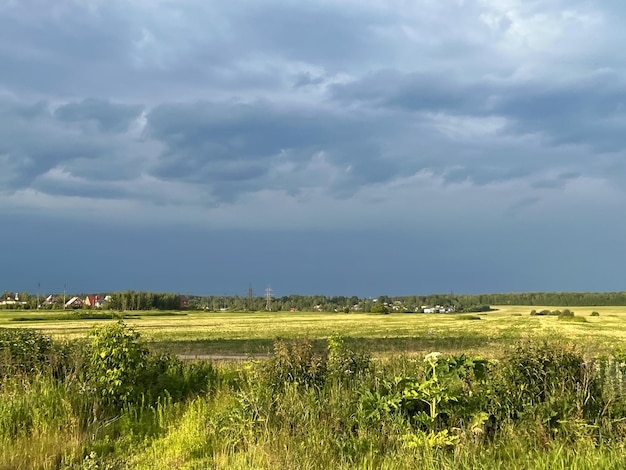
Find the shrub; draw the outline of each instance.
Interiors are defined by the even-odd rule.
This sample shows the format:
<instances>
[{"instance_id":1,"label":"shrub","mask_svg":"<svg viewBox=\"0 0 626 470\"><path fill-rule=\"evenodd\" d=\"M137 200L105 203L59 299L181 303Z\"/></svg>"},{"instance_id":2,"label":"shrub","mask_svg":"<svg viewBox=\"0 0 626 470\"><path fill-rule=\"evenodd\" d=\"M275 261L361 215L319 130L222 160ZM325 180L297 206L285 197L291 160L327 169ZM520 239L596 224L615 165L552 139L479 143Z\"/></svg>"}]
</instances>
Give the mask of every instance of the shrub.
<instances>
[{"instance_id":1,"label":"shrub","mask_svg":"<svg viewBox=\"0 0 626 470\"><path fill-rule=\"evenodd\" d=\"M586 318L578 316L579 317L573 316L559 316L558 320L561 321L573 322L577 322L582 323L587 322Z\"/></svg>"},{"instance_id":2,"label":"shrub","mask_svg":"<svg viewBox=\"0 0 626 470\"><path fill-rule=\"evenodd\" d=\"M357 376L361 373L370 369L371 361L369 354L358 353L346 347L343 337L339 336L331 336L328 340L327 370L330 375L337 377L343 380L352 378Z\"/></svg>"},{"instance_id":3,"label":"shrub","mask_svg":"<svg viewBox=\"0 0 626 470\"><path fill-rule=\"evenodd\" d=\"M389 312L389 308L383 304L379 302L372 306L370 311L373 313L388 314Z\"/></svg>"},{"instance_id":4,"label":"shrub","mask_svg":"<svg viewBox=\"0 0 626 470\"><path fill-rule=\"evenodd\" d=\"M51 338L33 330L20 328L0 328L0 376L12 375L19 373L30 375L45 372L61 375L60 371L66 368L69 357L68 349L62 345L53 343Z\"/></svg>"},{"instance_id":5,"label":"shrub","mask_svg":"<svg viewBox=\"0 0 626 470\"><path fill-rule=\"evenodd\" d=\"M475 315L457 315L455 318L458 320L481 320L481 318L479 316Z\"/></svg>"},{"instance_id":6,"label":"shrub","mask_svg":"<svg viewBox=\"0 0 626 470\"><path fill-rule=\"evenodd\" d=\"M274 344L274 353L263 366L262 373L266 381L274 388L281 388L287 384L294 383L306 386L321 387L329 377L344 381L350 379L369 369L371 364L369 355L355 352L347 348L342 337L338 336L331 336L328 340L327 350L316 351L312 342L308 339L289 342L279 339Z\"/></svg>"},{"instance_id":7,"label":"shrub","mask_svg":"<svg viewBox=\"0 0 626 470\"><path fill-rule=\"evenodd\" d=\"M571 417L580 418L589 416L595 408L594 398L598 385L594 371L585 361L581 353L573 346L554 343L526 341L510 349L501 364L494 385L496 399L493 410L500 420L530 418L548 420L552 428L556 426L557 421Z\"/></svg>"},{"instance_id":8,"label":"shrub","mask_svg":"<svg viewBox=\"0 0 626 470\"><path fill-rule=\"evenodd\" d=\"M599 316L600 315L599 312L595 311L591 312L590 316L595 317Z\"/></svg>"},{"instance_id":9,"label":"shrub","mask_svg":"<svg viewBox=\"0 0 626 470\"><path fill-rule=\"evenodd\" d=\"M314 350L312 342L308 339L298 340L289 343L284 340L280 339L274 343L274 352L264 365L263 370L263 375L268 384L274 388L279 388L288 383L296 382L300 384L307 385L318 386L322 384L326 373L327 352L319 353Z\"/></svg>"},{"instance_id":10,"label":"shrub","mask_svg":"<svg viewBox=\"0 0 626 470\"><path fill-rule=\"evenodd\" d=\"M139 333L128 327L121 321L114 324L96 328L91 332L91 352L88 363L88 373L89 379L97 394L105 403L118 405L130 401L134 401L140 397L141 391L137 379L146 365L149 350L138 343Z\"/></svg>"},{"instance_id":11,"label":"shrub","mask_svg":"<svg viewBox=\"0 0 626 470\"><path fill-rule=\"evenodd\" d=\"M156 356L151 355L147 356L145 366L138 376L138 386L141 392L145 394L146 398L150 403L154 403L166 393L174 401L178 401L192 395L205 393L213 390L219 379L217 369L210 363L205 361L194 363L184 363L177 358L165 354Z\"/></svg>"}]
</instances>

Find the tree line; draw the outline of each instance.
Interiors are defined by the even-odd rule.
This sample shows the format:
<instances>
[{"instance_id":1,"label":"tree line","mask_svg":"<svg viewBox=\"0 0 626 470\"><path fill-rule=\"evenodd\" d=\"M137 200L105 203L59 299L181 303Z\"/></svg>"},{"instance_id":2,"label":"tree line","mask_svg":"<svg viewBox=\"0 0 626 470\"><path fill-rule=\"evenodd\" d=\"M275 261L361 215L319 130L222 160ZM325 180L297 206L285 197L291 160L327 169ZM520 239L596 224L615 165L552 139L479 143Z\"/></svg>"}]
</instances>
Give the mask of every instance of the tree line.
<instances>
[{"instance_id":1,"label":"tree line","mask_svg":"<svg viewBox=\"0 0 626 470\"><path fill-rule=\"evenodd\" d=\"M426 307L439 306L449 308L456 312L483 311L492 305L564 306L626 306L626 292L536 292L532 293L505 293L469 295L461 294L442 294L403 296L380 296L376 298L360 298L356 296L292 295L271 298L270 307L271 311L304 311L349 312L353 311L368 312L386 310L392 312L420 312ZM188 299L188 304L181 303L181 295L173 293L138 292L130 290L109 294L111 299L102 306L107 309L122 310L175 310L184 307L195 309L213 311L256 311L267 310L267 298L263 296L203 296L191 295L183 298ZM18 295L20 304L0 304L0 308L12 308L37 309L39 300L40 308L63 308L63 297L58 295L53 305L42 305L44 298L23 292ZM4 291L1 301L15 297L15 293ZM105 294L100 294L100 299L104 298Z\"/></svg>"}]
</instances>

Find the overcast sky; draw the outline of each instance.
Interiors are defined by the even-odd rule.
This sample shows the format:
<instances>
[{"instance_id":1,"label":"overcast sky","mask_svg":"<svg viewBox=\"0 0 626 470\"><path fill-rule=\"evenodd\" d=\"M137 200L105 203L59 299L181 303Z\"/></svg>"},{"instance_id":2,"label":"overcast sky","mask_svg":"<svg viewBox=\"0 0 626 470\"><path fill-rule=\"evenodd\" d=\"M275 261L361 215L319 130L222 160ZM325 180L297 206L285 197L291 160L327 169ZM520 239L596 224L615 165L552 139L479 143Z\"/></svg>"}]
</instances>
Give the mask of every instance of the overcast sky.
<instances>
[{"instance_id":1,"label":"overcast sky","mask_svg":"<svg viewBox=\"0 0 626 470\"><path fill-rule=\"evenodd\" d=\"M624 1L424 0L223 1L219 0L0 0L0 290L54 291L97 292L127 289L244 296L250 282L259 295L270 284L276 294L379 295L529 291L606 291L626 289L626 18Z\"/></svg>"}]
</instances>

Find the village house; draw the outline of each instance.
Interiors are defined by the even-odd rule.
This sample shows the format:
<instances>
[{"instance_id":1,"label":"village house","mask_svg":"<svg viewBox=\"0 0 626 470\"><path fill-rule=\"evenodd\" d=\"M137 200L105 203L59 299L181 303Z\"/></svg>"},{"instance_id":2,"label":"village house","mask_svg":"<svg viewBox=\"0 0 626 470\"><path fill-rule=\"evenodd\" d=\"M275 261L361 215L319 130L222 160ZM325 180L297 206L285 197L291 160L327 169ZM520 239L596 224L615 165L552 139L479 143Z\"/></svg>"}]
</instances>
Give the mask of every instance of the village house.
<instances>
[{"instance_id":1,"label":"village house","mask_svg":"<svg viewBox=\"0 0 626 470\"><path fill-rule=\"evenodd\" d=\"M102 308L103 303L99 296L97 295L87 295L84 301L84 305L90 307L98 308Z\"/></svg>"},{"instance_id":2,"label":"village house","mask_svg":"<svg viewBox=\"0 0 626 470\"><path fill-rule=\"evenodd\" d=\"M9 305L18 305L22 306L26 305L26 301L20 301L19 298L19 294L16 293L14 297L7 296L7 298L0 301L0 305L6 306Z\"/></svg>"},{"instance_id":3,"label":"village house","mask_svg":"<svg viewBox=\"0 0 626 470\"><path fill-rule=\"evenodd\" d=\"M65 303L65 308L70 308L75 309L82 308L84 301L80 298L75 296Z\"/></svg>"}]
</instances>

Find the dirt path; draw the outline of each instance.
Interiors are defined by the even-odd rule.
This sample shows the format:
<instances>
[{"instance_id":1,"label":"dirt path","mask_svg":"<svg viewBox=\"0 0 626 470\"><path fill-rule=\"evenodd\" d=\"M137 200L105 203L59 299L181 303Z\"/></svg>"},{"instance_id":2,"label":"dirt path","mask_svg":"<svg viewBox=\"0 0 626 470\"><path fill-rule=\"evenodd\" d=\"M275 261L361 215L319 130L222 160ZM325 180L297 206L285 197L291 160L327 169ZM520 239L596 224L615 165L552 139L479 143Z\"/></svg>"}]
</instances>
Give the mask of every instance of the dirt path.
<instances>
[{"instance_id":1,"label":"dirt path","mask_svg":"<svg viewBox=\"0 0 626 470\"><path fill-rule=\"evenodd\" d=\"M267 359L270 355L268 354L260 353L258 354L179 354L178 358L184 361L201 360L228 361L236 361L259 360Z\"/></svg>"}]
</instances>

